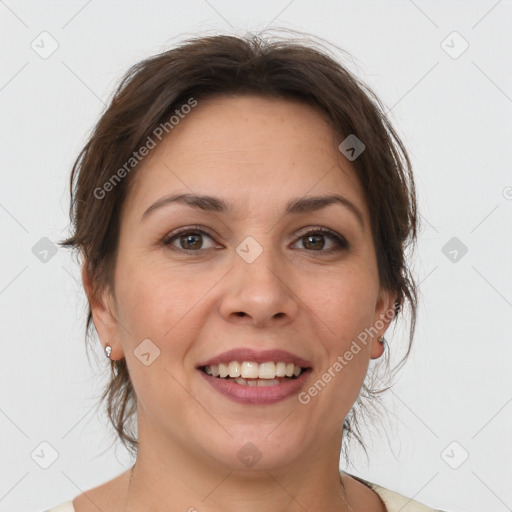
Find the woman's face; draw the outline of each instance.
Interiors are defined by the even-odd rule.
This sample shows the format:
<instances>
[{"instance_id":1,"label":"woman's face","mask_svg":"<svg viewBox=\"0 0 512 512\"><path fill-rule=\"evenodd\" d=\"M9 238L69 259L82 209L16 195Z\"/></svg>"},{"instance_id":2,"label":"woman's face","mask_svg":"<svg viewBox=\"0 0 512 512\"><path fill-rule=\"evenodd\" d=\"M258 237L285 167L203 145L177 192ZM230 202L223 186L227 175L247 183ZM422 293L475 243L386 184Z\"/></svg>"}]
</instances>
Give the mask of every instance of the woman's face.
<instances>
[{"instance_id":1,"label":"woman's face","mask_svg":"<svg viewBox=\"0 0 512 512\"><path fill-rule=\"evenodd\" d=\"M393 305L393 296L380 288L368 208L352 166L339 154L338 141L324 117L310 106L290 101L244 96L203 101L173 128L171 134L140 164L123 207L115 275L115 297L105 294L93 309L95 324L103 341L113 346L112 359L126 358L138 401L140 449L164 457L180 450L200 461L238 469L253 468L267 469L305 461L310 464L340 442L342 423L360 392L370 358L379 358L383 349L378 340L388 326ZM273 376L290 370L292 361L305 370L297 379ZM233 377L229 379L207 375L206 370L216 374L216 365L222 362ZM249 378L235 381L238 370ZM364 330L377 326L370 337Z\"/></svg>"}]
</instances>

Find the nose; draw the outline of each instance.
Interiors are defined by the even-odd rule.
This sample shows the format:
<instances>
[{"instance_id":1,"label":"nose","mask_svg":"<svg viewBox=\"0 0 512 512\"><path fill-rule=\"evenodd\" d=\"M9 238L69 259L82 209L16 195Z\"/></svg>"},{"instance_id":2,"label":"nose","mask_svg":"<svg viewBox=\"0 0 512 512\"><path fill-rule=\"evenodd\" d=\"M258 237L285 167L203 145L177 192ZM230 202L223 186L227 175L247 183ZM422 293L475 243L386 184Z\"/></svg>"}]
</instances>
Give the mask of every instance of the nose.
<instances>
[{"instance_id":1,"label":"nose","mask_svg":"<svg viewBox=\"0 0 512 512\"><path fill-rule=\"evenodd\" d=\"M250 325L256 327L269 327L286 325L295 319L299 311L298 298L293 291L293 283L290 274L286 272L285 265L271 250L264 250L260 256L250 264L237 254L234 258L234 267L228 275L227 287L221 301L220 311L225 320L229 322Z\"/></svg>"}]
</instances>

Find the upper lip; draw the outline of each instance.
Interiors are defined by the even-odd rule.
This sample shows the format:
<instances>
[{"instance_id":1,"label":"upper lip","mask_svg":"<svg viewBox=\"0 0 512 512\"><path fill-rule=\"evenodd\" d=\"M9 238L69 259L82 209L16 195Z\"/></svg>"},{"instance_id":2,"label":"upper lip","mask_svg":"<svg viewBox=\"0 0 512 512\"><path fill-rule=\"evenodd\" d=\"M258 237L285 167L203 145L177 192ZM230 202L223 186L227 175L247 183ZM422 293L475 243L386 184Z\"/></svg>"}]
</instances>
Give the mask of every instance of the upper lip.
<instances>
[{"instance_id":1,"label":"upper lip","mask_svg":"<svg viewBox=\"0 0 512 512\"><path fill-rule=\"evenodd\" d=\"M302 368L307 368L311 367L311 363L307 360L287 351L279 349L257 350L249 348L236 348L217 355L216 356L201 363L197 367L199 368L208 365L217 365L221 363L228 363L232 361L236 361L240 362L249 361L258 363L271 362L278 362L291 363Z\"/></svg>"}]
</instances>

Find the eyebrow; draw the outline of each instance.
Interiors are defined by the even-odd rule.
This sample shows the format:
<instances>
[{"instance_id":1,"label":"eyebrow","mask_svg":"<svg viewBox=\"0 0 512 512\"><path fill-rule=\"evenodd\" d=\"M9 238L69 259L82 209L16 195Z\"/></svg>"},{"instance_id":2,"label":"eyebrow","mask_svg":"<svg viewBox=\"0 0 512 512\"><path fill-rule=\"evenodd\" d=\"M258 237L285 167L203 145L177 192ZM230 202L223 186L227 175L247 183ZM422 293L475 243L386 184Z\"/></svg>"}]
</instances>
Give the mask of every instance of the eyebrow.
<instances>
[{"instance_id":1,"label":"eyebrow","mask_svg":"<svg viewBox=\"0 0 512 512\"><path fill-rule=\"evenodd\" d=\"M293 199L288 202L285 209L285 214L299 214L308 213L320 210L332 204L340 204L353 213L364 230L364 217L361 211L348 199L342 195L334 194L329 195L315 196L310 196ZM142 216L141 221L157 210L171 204L177 203L184 204L193 208L220 213L227 213L231 211L231 206L222 199L207 195L185 194L177 194L164 197L158 200L145 210Z\"/></svg>"}]
</instances>

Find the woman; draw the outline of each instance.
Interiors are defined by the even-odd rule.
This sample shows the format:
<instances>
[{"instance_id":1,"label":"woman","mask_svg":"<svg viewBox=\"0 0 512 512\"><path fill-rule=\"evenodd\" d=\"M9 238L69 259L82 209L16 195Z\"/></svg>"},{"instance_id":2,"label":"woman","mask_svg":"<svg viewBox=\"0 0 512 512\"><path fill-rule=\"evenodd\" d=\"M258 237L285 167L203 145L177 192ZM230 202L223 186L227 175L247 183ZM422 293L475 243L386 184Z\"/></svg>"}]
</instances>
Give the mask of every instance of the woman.
<instances>
[{"instance_id":1,"label":"woman","mask_svg":"<svg viewBox=\"0 0 512 512\"><path fill-rule=\"evenodd\" d=\"M407 305L411 311L411 341L416 311L416 290L404 257L405 248L416 240L417 221L414 183L406 151L385 117L376 97L330 56L310 45L248 37L217 36L194 39L131 68L73 167L71 212L74 232L62 245L78 249L83 259L82 276L89 303L88 327L94 326L111 364L112 376L105 394L109 416L122 442L137 454L132 469L52 510L62 512L169 510L202 511L425 511L434 510L377 485L339 471L339 451L350 436L359 440L356 411L360 395L375 395L364 383L370 361L383 357L386 330Z\"/></svg>"}]
</instances>

